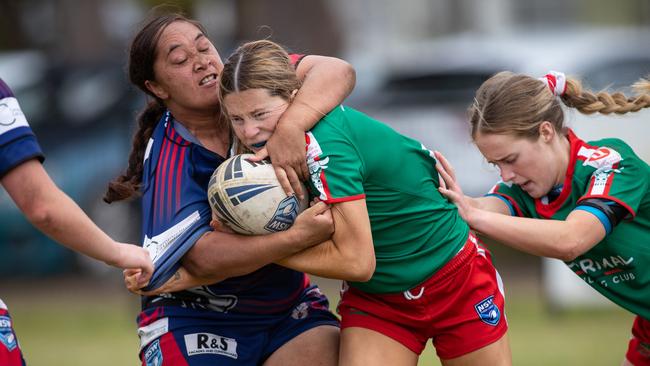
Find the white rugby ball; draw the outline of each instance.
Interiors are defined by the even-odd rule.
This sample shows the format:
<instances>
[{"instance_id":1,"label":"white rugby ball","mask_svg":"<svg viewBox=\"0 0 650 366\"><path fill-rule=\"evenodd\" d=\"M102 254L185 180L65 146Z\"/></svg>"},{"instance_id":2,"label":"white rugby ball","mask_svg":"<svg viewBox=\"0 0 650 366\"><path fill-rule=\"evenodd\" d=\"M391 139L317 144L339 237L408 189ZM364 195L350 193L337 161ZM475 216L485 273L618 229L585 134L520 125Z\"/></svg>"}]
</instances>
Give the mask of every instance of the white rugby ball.
<instances>
[{"instance_id":1,"label":"white rugby ball","mask_svg":"<svg viewBox=\"0 0 650 366\"><path fill-rule=\"evenodd\" d=\"M208 197L213 213L223 222L236 232L251 235L261 235L286 230L292 225L298 214L308 207L308 199L299 200L295 195L287 196L279 183L272 165L269 160L254 162L247 160L253 154L241 154L233 156L222 163L215 171L211 177L208 188Z\"/></svg>"}]
</instances>

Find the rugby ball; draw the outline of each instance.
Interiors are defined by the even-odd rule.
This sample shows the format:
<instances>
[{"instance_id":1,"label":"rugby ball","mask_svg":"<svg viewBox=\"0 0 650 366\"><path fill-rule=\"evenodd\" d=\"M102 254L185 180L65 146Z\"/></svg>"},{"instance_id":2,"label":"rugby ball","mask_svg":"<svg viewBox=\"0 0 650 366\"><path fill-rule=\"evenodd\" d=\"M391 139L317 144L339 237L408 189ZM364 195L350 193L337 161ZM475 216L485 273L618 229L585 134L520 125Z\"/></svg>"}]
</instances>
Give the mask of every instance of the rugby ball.
<instances>
[{"instance_id":1,"label":"rugby ball","mask_svg":"<svg viewBox=\"0 0 650 366\"><path fill-rule=\"evenodd\" d=\"M241 154L233 156L225 161L214 171L209 182L208 191L208 197L213 213L224 223L236 232L249 235L261 235L286 230L292 225L298 214L308 207L308 199L299 200L295 195L287 196L278 181L273 168L269 160L254 162L247 160L253 154Z\"/></svg>"}]
</instances>

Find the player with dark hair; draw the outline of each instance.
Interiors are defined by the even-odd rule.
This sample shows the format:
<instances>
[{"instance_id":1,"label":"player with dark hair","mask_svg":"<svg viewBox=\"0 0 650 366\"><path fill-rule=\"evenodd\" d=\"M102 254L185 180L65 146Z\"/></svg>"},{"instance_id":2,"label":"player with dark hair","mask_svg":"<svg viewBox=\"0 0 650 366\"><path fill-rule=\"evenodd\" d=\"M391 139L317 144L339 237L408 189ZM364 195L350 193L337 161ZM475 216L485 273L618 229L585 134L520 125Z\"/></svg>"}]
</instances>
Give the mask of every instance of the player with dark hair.
<instances>
[{"instance_id":1,"label":"player with dark hair","mask_svg":"<svg viewBox=\"0 0 650 366\"><path fill-rule=\"evenodd\" d=\"M218 53L199 23L177 14L162 14L154 17L138 32L130 48L129 71L131 82L153 99L141 115L126 173L110 184L106 199L110 201L122 199L141 193L143 208L143 245L153 253L155 269L149 289L156 288L173 275L180 263L200 278L211 278L201 287L144 297L139 322L142 364L173 365L303 365L315 360L324 365L335 365L338 353L338 320L329 310L326 298L304 273L277 266L274 262L318 243L331 235L332 223L327 206L321 203L299 215L295 224L289 230L264 236L243 236L211 231L211 212L206 193L211 173L230 155L232 138L230 125L222 115L218 94L218 78L223 66ZM348 95L354 85L354 73L349 64L337 59L311 55L300 58L296 70L306 83L297 97L306 100L318 99L324 108L330 108ZM290 137L297 130L302 142L294 153L304 156L304 124L311 125L317 120L312 110L298 103L295 109L285 111L283 125ZM298 180L286 172L285 180Z\"/></svg>"},{"instance_id":2,"label":"player with dark hair","mask_svg":"<svg viewBox=\"0 0 650 366\"><path fill-rule=\"evenodd\" d=\"M541 79L503 71L488 79L477 91L475 100L469 110L473 140L486 159L498 166L502 179L484 198L466 198L456 181L452 166L438 152L438 169L446 184L440 191L456 203L463 218L475 229L511 247L535 255L561 259L583 280L613 302L637 315L634 324L624 365L650 366L650 272L647 268L650 264L650 168L622 139L608 138L585 142L564 125L563 105L585 113L622 114L650 107L650 83L646 80L639 84L640 94L629 98L621 93L610 94L604 91L596 94L584 89L578 80L567 78L563 73L551 72Z\"/></svg>"},{"instance_id":3,"label":"player with dark hair","mask_svg":"<svg viewBox=\"0 0 650 366\"><path fill-rule=\"evenodd\" d=\"M135 245L115 242L91 221L85 213L63 192L56 186L42 166L44 155L11 89L0 78L0 182L16 204L34 226L54 240L71 249L118 268L138 268L140 272L138 283L146 284L153 270L151 261L147 251ZM21 354L6 305L0 299L0 365L7 366L25 365Z\"/></svg>"}]
</instances>

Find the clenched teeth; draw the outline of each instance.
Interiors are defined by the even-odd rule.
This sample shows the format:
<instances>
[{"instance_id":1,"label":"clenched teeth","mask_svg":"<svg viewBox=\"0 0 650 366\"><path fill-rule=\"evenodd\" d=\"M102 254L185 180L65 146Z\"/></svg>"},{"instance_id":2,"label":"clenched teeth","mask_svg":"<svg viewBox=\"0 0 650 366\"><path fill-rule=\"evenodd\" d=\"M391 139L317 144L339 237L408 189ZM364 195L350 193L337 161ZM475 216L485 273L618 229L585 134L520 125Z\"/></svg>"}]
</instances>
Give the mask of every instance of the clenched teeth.
<instances>
[{"instance_id":1,"label":"clenched teeth","mask_svg":"<svg viewBox=\"0 0 650 366\"><path fill-rule=\"evenodd\" d=\"M201 86L211 81L216 79L216 74L211 74L201 79L201 80L199 85Z\"/></svg>"}]
</instances>

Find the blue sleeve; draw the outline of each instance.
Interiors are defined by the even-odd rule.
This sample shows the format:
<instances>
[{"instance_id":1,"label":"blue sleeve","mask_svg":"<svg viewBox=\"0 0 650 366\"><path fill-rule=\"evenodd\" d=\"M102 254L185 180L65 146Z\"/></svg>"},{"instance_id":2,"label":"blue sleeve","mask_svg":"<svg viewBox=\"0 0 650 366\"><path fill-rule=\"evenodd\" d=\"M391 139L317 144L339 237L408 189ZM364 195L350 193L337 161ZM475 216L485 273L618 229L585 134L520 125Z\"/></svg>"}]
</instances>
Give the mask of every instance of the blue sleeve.
<instances>
[{"instance_id":1,"label":"blue sleeve","mask_svg":"<svg viewBox=\"0 0 650 366\"><path fill-rule=\"evenodd\" d=\"M168 229L152 238L145 237L143 247L149 251L154 265L154 272L148 285L143 290L147 291L155 289L162 285L177 271L181 264L180 260L192 247L201 236L208 231L212 230L209 225L211 218L211 211L209 205L199 205L203 207L188 207L190 213L183 219L179 221Z\"/></svg>"},{"instance_id":2,"label":"blue sleeve","mask_svg":"<svg viewBox=\"0 0 650 366\"><path fill-rule=\"evenodd\" d=\"M15 167L31 159L36 158L43 161L43 154L39 145L22 111L18 102L9 86L0 78L0 177L2 177Z\"/></svg>"},{"instance_id":3,"label":"blue sleeve","mask_svg":"<svg viewBox=\"0 0 650 366\"><path fill-rule=\"evenodd\" d=\"M578 206L573 210L581 210L589 212L598 218L603 225L607 235L611 232L616 225L630 215L626 208L617 202L603 198L596 198L592 197L579 201Z\"/></svg>"},{"instance_id":4,"label":"blue sleeve","mask_svg":"<svg viewBox=\"0 0 650 366\"><path fill-rule=\"evenodd\" d=\"M19 135L14 132L25 132L13 130L8 133L14 135L12 139L7 136L9 134L0 135L0 140L7 138L8 142L4 143L0 143L0 178L7 174L10 170L27 161L35 158L42 162L44 159L43 154L35 136L27 126L28 132Z\"/></svg>"},{"instance_id":5,"label":"blue sleeve","mask_svg":"<svg viewBox=\"0 0 650 366\"><path fill-rule=\"evenodd\" d=\"M573 210L580 210L588 212L592 214L597 217L602 224L606 232L606 235L610 234L610 233L612 229L612 225L609 219L605 213L598 209L590 206L579 205Z\"/></svg>"}]
</instances>

